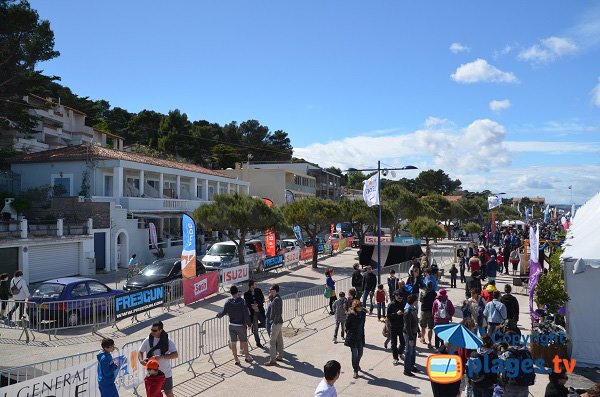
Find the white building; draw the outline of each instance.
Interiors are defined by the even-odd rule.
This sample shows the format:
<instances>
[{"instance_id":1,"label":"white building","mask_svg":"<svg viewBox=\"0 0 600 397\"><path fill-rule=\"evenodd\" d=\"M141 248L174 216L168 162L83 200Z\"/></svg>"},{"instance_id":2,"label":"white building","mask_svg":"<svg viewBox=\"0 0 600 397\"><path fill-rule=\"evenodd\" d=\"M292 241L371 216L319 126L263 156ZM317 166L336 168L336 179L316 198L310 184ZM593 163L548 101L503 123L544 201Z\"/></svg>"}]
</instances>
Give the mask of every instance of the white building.
<instances>
[{"instance_id":1,"label":"white building","mask_svg":"<svg viewBox=\"0 0 600 397\"><path fill-rule=\"evenodd\" d=\"M159 245L167 257L179 256L181 252L181 216L185 213L190 214L200 205L211 202L213 195L217 193L230 193L249 194L249 182L234 179L221 173L191 164L155 158L139 154L106 148L99 145L89 144L68 147L23 155L11 164L12 171L21 174L21 190L48 185L61 187L61 193L65 196L86 196L86 200L98 204L98 211L104 212L108 222L95 222L93 234L96 268L107 271L119 266L127 266L130 255L136 253L140 262L149 263L155 258L149 243L149 228L151 222L156 227Z\"/></svg>"},{"instance_id":2,"label":"white building","mask_svg":"<svg viewBox=\"0 0 600 397\"><path fill-rule=\"evenodd\" d=\"M31 94L23 98L33 108L29 112L39 118L36 127L28 133L21 132L14 130L3 131L0 137L0 144L7 146L11 145L14 149L29 153L54 149L62 147L87 143L95 143L105 146L111 146L116 149L123 149L123 138L105 131L98 130L85 125L86 116L83 112L61 104L49 98L42 98Z\"/></svg>"}]
</instances>

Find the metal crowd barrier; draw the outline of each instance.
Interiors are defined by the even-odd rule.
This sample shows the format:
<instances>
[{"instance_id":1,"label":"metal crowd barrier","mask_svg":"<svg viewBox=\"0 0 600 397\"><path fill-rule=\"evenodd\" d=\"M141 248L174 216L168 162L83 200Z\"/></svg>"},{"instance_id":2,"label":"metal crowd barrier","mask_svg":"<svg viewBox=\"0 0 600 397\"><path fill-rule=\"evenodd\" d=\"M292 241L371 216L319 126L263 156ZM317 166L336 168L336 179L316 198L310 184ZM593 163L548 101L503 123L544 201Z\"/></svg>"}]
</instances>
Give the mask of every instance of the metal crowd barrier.
<instances>
[{"instance_id":1,"label":"metal crowd barrier","mask_svg":"<svg viewBox=\"0 0 600 397\"><path fill-rule=\"evenodd\" d=\"M297 294L297 315L301 317L301 321L308 325L305 320L305 315L314 311L321 309L328 310L327 307L329 301L324 295L325 285L323 284L300 291Z\"/></svg>"},{"instance_id":2,"label":"metal crowd barrier","mask_svg":"<svg viewBox=\"0 0 600 397\"><path fill-rule=\"evenodd\" d=\"M282 296L281 298L283 302L283 309L282 313L283 321L289 323L290 327L294 328L292 322L292 321L297 315L297 294L293 293L295 294L290 294Z\"/></svg>"},{"instance_id":3,"label":"metal crowd barrier","mask_svg":"<svg viewBox=\"0 0 600 397\"><path fill-rule=\"evenodd\" d=\"M167 311L171 309L171 306L175 305L179 305L183 304L184 299L183 284L183 279L177 279L164 284L164 288L165 298L163 306Z\"/></svg>"},{"instance_id":4,"label":"metal crowd barrier","mask_svg":"<svg viewBox=\"0 0 600 397\"><path fill-rule=\"evenodd\" d=\"M228 329L229 320L226 316L221 318L213 318L205 320L200 324L201 348L202 354L209 355L209 360L216 368L217 364L212 357L213 353L225 347L229 346L229 327Z\"/></svg>"},{"instance_id":5,"label":"metal crowd barrier","mask_svg":"<svg viewBox=\"0 0 600 397\"><path fill-rule=\"evenodd\" d=\"M0 377L5 378L8 383L11 384L22 382L51 373L55 371L61 370L96 359L96 357L98 350L82 353L50 360L48 360L33 364L5 369L0 370Z\"/></svg>"}]
</instances>

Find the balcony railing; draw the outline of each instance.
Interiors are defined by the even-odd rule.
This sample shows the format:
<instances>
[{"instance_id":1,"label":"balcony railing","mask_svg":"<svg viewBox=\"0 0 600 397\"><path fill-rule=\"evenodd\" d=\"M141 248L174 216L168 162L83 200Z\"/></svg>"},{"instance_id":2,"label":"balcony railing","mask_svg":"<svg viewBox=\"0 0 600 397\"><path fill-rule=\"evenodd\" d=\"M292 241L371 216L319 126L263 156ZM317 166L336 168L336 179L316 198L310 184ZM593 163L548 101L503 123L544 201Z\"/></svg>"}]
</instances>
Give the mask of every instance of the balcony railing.
<instances>
[{"instance_id":1,"label":"balcony railing","mask_svg":"<svg viewBox=\"0 0 600 397\"><path fill-rule=\"evenodd\" d=\"M130 211L164 212L168 211L173 212L192 212L201 205L209 203L209 201L197 199L195 200L188 200L167 198L125 197L118 198L110 197L93 196L91 200L101 202L113 202L120 205Z\"/></svg>"},{"instance_id":2,"label":"balcony railing","mask_svg":"<svg viewBox=\"0 0 600 397\"><path fill-rule=\"evenodd\" d=\"M32 238L58 237L87 235L91 234L93 226L91 219L84 221L66 221L62 219L47 221L34 220L30 221L24 219L19 221L0 221L0 239L23 238L23 239Z\"/></svg>"}]
</instances>

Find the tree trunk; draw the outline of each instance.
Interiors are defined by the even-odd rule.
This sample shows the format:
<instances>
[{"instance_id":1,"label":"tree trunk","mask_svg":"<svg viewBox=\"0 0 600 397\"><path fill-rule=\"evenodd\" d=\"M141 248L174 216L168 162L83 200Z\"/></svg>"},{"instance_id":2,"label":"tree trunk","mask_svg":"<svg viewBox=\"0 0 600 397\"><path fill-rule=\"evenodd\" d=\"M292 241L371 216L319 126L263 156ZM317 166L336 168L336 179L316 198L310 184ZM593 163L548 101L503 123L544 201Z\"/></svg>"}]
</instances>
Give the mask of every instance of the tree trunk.
<instances>
[{"instance_id":1,"label":"tree trunk","mask_svg":"<svg viewBox=\"0 0 600 397\"><path fill-rule=\"evenodd\" d=\"M313 240L313 251L312 268L317 268L318 266L318 244L317 242Z\"/></svg>"},{"instance_id":2,"label":"tree trunk","mask_svg":"<svg viewBox=\"0 0 600 397\"><path fill-rule=\"evenodd\" d=\"M238 250L239 264L241 265L245 264L245 236L243 235L242 234L239 240Z\"/></svg>"}]
</instances>

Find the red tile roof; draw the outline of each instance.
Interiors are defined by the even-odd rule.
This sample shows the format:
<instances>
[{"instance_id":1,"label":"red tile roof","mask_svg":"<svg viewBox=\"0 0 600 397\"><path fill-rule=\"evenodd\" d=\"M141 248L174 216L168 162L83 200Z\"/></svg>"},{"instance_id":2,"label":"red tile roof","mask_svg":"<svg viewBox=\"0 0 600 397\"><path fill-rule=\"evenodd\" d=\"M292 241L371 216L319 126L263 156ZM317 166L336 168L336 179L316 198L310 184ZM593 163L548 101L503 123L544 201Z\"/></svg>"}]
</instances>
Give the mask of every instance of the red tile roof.
<instances>
[{"instance_id":1,"label":"red tile roof","mask_svg":"<svg viewBox=\"0 0 600 397\"><path fill-rule=\"evenodd\" d=\"M13 161L13 163L36 163L66 161L77 161L90 159L107 160L121 160L177 169L232 179L232 177L197 165L170 160L156 158L140 154L112 149L100 146L95 144L87 145L82 145L70 146L62 148L27 154L17 157Z\"/></svg>"}]
</instances>

